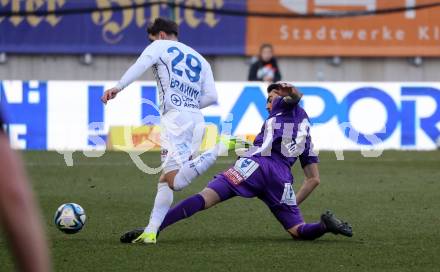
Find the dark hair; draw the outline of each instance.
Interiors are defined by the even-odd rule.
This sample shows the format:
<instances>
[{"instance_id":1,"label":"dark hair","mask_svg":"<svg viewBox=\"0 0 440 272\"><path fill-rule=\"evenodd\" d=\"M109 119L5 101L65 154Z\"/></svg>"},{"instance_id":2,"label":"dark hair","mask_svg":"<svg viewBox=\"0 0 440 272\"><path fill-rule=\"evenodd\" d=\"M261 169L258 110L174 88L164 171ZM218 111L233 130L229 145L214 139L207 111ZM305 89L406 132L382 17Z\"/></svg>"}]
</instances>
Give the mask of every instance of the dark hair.
<instances>
[{"instance_id":1,"label":"dark hair","mask_svg":"<svg viewBox=\"0 0 440 272\"><path fill-rule=\"evenodd\" d=\"M272 44L267 43L263 43L263 45L262 43L259 50L260 54L264 48L271 48L269 49L273 50L273 48Z\"/></svg>"},{"instance_id":2,"label":"dark hair","mask_svg":"<svg viewBox=\"0 0 440 272\"><path fill-rule=\"evenodd\" d=\"M155 19L153 23L150 23L147 29L148 34L155 35L159 33L161 31L165 32L167 34L174 34L177 38L178 34L178 26L174 21L161 17L159 17Z\"/></svg>"},{"instance_id":3,"label":"dark hair","mask_svg":"<svg viewBox=\"0 0 440 272\"><path fill-rule=\"evenodd\" d=\"M281 86L280 85L279 83L271 83L267 88L267 93L269 94L272 90L277 89Z\"/></svg>"}]
</instances>

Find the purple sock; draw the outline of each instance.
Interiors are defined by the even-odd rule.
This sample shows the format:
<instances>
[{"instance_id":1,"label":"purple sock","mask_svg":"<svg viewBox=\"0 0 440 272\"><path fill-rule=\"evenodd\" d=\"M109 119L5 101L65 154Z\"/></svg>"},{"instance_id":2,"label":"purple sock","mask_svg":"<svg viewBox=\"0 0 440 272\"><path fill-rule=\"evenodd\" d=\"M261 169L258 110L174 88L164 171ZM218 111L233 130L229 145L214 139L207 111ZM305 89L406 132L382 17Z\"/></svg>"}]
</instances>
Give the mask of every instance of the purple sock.
<instances>
[{"instance_id":1,"label":"purple sock","mask_svg":"<svg viewBox=\"0 0 440 272\"><path fill-rule=\"evenodd\" d=\"M298 229L299 238L305 240L313 240L320 237L326 233L327 231L325 225L320 222L316 223L312 223L301 225Z\"/></svg>"},{"instance_id":2,"label":"purple sock","mask_svg":"<svg viewBox=\"0 0 440 272\"><path fill-rule=\"evenodd\" d=\"M159 231L161 231L167 227L183 219L187 218L204 209L205 205L205 202L202 196L198 194L196 194L182 201L168 211L161 226L160 225Z\"/></svg>"}]
</instances>

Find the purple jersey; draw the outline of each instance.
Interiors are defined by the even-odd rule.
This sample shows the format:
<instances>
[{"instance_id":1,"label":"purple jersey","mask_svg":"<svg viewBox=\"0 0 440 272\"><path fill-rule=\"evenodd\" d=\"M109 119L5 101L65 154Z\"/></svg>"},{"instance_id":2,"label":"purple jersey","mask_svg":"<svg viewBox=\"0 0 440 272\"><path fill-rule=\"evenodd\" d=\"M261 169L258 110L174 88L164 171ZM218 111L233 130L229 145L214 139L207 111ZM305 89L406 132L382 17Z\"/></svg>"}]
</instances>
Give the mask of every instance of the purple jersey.
<instances>
[{"instance_id":1,"label":"purple jersey","mask_svg":"<svg viewBox=\"0 0 440 272\"><path fill-rule=\"evenodd\" d=\"M293 178L290 168L299 157L302 167L319 161L317 155L313 152L311 138L309 132L310 123L307 114L300 106L287 104L281 97L276 97L272 104L272 111L254 142L254 147L249 150L246 155L236 161L235 165L217 176L208 184L208 188L216 191L222 201L235 196L250 197L257 197L265 203L284 227L288 229L304 222L300 211L297 206L295 194L292 186Z\"/></svg>"},{"instance_id":2,"label":"purple jersey","mask_svg":"<svg viewBox=\"0 0 440 272\"><path fill-rule=\"evenodd\" d=\"M301 106L297 105L289 105L280 97L276 97L272 104L272 110L269 116L263 125L261 131L256 137L254 143L254 147L248 152L246 157L270 157L278 163L282 163L291 168L299 156L302 167L308 164L319 162L318 157L313 151L313 146L310 134L310 123L307 114Z\"/></svg>"}]
</instances>

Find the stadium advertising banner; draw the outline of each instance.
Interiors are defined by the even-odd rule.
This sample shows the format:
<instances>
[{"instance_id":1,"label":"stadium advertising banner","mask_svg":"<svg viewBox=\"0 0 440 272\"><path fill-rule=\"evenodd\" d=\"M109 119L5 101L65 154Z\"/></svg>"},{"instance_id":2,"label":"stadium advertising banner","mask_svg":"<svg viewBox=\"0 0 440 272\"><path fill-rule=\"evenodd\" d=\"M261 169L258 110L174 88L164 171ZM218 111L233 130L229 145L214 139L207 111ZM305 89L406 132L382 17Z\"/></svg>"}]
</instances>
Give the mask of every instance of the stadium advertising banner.
<instances>
[{"instance_id":1,"label":"stadium advertising banner","mask_svg":"<svg viewBox=\"0 0 440 272\"><path fill-rule=\"evenodd\" d=\"M141 4L145 5L136 9L131 8L120 11L107 11L82 14L60 15L13 17L4 18L0 17L0 52L31 53L77 53L138 54L149 44L146 30L148 23L159 16L174 17L180 28L180 40L190 45L203 54L243 54L245 43L245 18L218 15L211 12L202 13L197 11L177 8L170 15L170 10L166 4L158 5L146 5L151 1L137 0L50 0L46 1L24 0L1 0L0 5L0 12L58 12L62 10L68 10L94 8L119 8L132 5ZM185 1L188 5L210 9L225 9L246 10L246 1L240 1L205 0L206 1Z\"/></svg>"},{"instance_id":2,"label":"stadium advertising banner","mask_svg":"<svg viewBox=\"0 0 440 272\"><path fill-rule=\"evenodd\" d=\"M432 3L432 0L277 0L269 1L244 0L236 1L214 0L178 0L170 1L175 7L171 8L166 4L158 4L158 1L138 0L49 0L45 1L27 0L1 0L0 11L12 13L25 12L49 12L47 16L22 16L0 17L0 52L29 53L83 53L106 54L139 54L148 43L146 29L148 23L159 16L174 18L180 27L180 40L190 45L202 54L219 55L256 55L262 43L273 43L278 55L295 56L440 56L440 7L421 9L411 9L422 5ZM403 12L355 17L318 19L314 18L300 19L285 18L281 16L271 17L246 17L246 13L267 13L295 15L318 15L324 13L359 11L375 12L396 8L409 8ZM79 14L55 14L65 11L93 9L107 9L108 10ZM206 12L187 9L183 7L205 9ZM213 13L213 9L223 11L223 14ZM225 12L233 12L236 16L225 15ZM134 4L141 6L133 9Z\"/></svg>"},{"instance_id":3,"label":"stadium advertising banner","mask_svg":"<svg viewBox=\"0 0 440 272\"><path fill-rule=\"evenodd\" d=\"M316 19L290 19L280 18L276 19L258 18L254 17L248 18L246 54L256 54L262 43L271 43L275 46L276 54L290 56L420 56L440 56L440 7L417 10L409 10L405 12L357 17ZM412 8L416 5L433 4L433 0L353 0L349 1L333 0L279 0L277 1L248 1L248 11L255 12L265 12L269 9L274 12L287 13L291 12L299 15L327 13L341 11L363 11L374 12L380 10L398 7Z\"/></svg>"},{"instance_id":4,"label":"stadium advertising banner","mask_svg":"<svg viewBox=\"0 0 440 272\"><path fill-rule=\"evenodd\" d=\"M100 98L105 89L113 86L116 82L52 81L0 81L0 96L1 106L8 122L7 129L13 146L21 149L44 150L79 150L104 149L108 143L109 132L112 127L116 134L121 127L138 127L142 125L153 125L158 123L157 100L155 82L137 82L131 85L106 106L101 103ZM342 83L301 82L296 84L304 94L302 104L308 113L313 125L311 131L315 147L320 150L406 149L427 150L435 149L440 142L440 83L366 83L362 82ZM203 110L206 122L219 131L224 120L231 122L233 134L243 136L255 135L260 131L263 121L267 117L265 85L261 83L239 82L217 82L219 104ZM155 129L130 129L141 132L137 137L151 134L157 140L157 133L149 133Z\"/></svg>"}]
</instances>

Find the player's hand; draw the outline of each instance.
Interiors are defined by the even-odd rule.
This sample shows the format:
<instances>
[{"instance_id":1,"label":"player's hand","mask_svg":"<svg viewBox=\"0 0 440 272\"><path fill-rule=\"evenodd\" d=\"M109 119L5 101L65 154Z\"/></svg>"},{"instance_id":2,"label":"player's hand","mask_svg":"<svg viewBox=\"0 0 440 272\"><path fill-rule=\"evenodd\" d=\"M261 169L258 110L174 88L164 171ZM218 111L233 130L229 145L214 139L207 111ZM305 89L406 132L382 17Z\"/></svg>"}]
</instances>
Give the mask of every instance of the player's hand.
<instances>
[{"instance_id":1,"label":"player's hand","mask_svg":"<svg viewBox=\"0 0 440 272\"><path fill-rule=\"evenodd\" d=\"M277 82L278 86L279 95L283 97L284 97L285 101L289 103L296 104L300 101L303 95L296 87L291 84L287 82Z\"/></svg>"},{"instance_id":2,"label":"player's hand","mask_svg":"<svg viewBox=\"0 0 440 272\"><path fill-rule=\"evenodd\" d=\"M280 96L288 96L293 94L295 89L296 89L293 85L287 82L278 82L275 84L278 84L278 89L277 87Z\"/></svg>"},{"instance_id":3,"label":"player's hand","mask_svg":"<svg viewBox=\"0 0 440 272\"><path fill-rule=\"evenodd\" d=\"M108 101L115 98L117 94L120 90L119 89L114 87L115 88L113 88L106 90L101 98L101 101L105 104L107 104Z\"/></svg>"}]
</instances>

